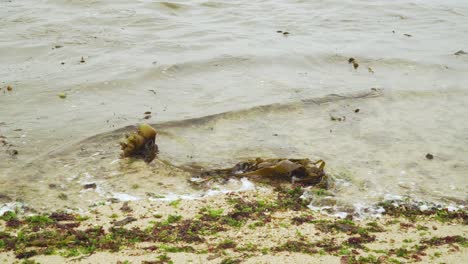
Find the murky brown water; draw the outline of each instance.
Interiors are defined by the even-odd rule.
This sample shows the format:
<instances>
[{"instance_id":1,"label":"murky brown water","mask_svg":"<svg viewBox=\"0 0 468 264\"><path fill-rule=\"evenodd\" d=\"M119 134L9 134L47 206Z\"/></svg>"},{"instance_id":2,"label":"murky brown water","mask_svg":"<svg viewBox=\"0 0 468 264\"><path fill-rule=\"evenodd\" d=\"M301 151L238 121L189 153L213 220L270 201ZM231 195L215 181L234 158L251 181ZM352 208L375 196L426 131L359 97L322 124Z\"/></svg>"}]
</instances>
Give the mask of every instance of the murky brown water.
<instances>
[{"instance_id":1,"label":"murky brown water","mask_svg":"<svg viewBox=\"0 0 468 264\"><path fill-rule=\"evenodd\" d=\"M159 127L160 158L176 165L199 164L209 167L224 167L250 157L306 157L326 160L328 171L337 178L336 197L351 204L367 205L385 197L396 195L444 203L465 203L468 171L468 125L465 121L468 113L468 55L453 55L458 50L468 51L468 3L464 1L299 1L189 1L167 2L143 1L0 1L0 17L0 133L12 146L0 146L0 202L23 201L35 207L62 208L85 208L90 204L113 197L126 199L145 198L148 192L158 194L195 194L186 181L189 175L158 161L148 166L142 163L118 160L118 140L125 131L116 129L146 121ZM98 182L98 191L83 191L81 185L88 182ZM360 65L356 70L347 62L353 56ZM352 97L370 92L372 88L379 88L372 96ZM143 119L145 110L153 112L150 120ZM331 121L331 116L347 118L344 122ZM16 149L20 153L12 158L8 150ZM426 152L435 155L433 161L425 158ZM290 32L286 37L277 30ZM61 93L67 94L65 99L58 98ZM68 200L58 199L64 193ZM5 91L8 84L13 90Z\"/></svg>"}]
</instances>

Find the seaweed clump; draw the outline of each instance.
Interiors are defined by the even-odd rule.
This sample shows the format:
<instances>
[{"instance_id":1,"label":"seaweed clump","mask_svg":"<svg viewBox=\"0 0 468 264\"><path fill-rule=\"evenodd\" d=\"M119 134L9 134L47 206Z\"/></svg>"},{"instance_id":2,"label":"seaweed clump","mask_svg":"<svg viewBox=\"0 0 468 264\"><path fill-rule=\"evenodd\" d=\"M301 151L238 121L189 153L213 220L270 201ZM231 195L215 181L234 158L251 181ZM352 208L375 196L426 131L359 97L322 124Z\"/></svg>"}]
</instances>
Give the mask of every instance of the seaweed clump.
<instances>
[{"instance_id":1,"label":"seaweed clump","mask_svg":"<svg viewBox=\"0 0 468 264\"><path fill-rule=\"evenodd\" d=\"M130 134L126 135L126 139L120 143L121 148L124 152L121 154L121 158L130 157L142 158L145 162L150 163L156 156L158 152L158 147L155 142L157 131L151 126L147 124L142 124L138 126L137 131Z\"/></svg>"},{"instance_id":2,"label":"seaweed clump","mask_svg":"<svg viewBox=\"0 0 468 264\"><path fill-rule=\"evenodd\" d=\"M304 159L287 159L283 158L279 159L268 159L256 158L256 159L238 163L231 168L210 170L202 172L199 176L202 183L217 179L222 179L226 180L232 177L246 177L254 181L272 184L276 184L288 182L305 186L315 185L321 188L328 189L331 185L329 177L324 173L325 162L321 160L314 162L306 158Z\"/></svg>"}]
</instances>

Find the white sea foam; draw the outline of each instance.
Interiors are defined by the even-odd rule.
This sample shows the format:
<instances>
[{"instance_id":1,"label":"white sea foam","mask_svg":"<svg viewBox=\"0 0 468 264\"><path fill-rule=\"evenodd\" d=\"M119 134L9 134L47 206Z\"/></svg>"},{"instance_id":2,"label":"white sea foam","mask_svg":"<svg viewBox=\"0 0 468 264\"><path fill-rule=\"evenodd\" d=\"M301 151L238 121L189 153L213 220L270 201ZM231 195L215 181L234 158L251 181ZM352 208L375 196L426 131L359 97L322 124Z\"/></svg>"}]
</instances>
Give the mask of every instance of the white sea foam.
<instances>
[{"instance_id":1,"label":"white sea foam","mask_svg":"<svg viewBox=\"0 0 468 264\"><path fill-rule=\"evenodd\" d=\"M6 212L11 211L15 212L18 209L22 208L24 205L23 203L17 202L10 202L8 203L7 203L0 205L0 216L4 214Z\"/></svg>"},{"instance_id":2,"label":"white sea foam","mask_svg":"<svg viewBox=\"0 0 468 264\"><path fill-rule=\"evenodd\" d=\"M113 198L115 198L121 201L134 201L141 200L141 198L136 196L134 196L124 193L113 193Z\"/></svg>"},{"instance_id":3,"label":"white sea foam","mask_svg":"<svg viewBox=\"0 0 468 264\"><path fill-rule=\"evenodd\" d=\"M200 198L214 196L229 193L236 192L240 192L252 190L256 188L255 184L246 178L239 179L241 180L234 179L230 179L226 185L220 186L215 186L203 193L189 194L177 194L173 193L165 194L164 197L158 198L149 198L149 200L156 201L172 201L180 199L184 200L202 199ZM196 180L199 178L191 178Z\"/></svg>"}]
</instances>

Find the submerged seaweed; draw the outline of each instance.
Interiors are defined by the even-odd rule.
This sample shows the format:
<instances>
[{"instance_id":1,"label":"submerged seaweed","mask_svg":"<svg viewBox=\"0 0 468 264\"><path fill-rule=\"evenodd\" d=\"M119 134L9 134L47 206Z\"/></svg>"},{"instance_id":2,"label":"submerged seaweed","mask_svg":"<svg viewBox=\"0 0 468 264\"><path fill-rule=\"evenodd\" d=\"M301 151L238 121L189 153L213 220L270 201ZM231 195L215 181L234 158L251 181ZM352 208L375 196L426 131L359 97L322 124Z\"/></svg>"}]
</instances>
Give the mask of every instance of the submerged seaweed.
<instances>
[{"instance_id":1,"label":"submerged seaweed","mask_svg":"<svg viewBox=\"0 0 468 264\"><path fill-rule=\"evenodd\" d=\"M321 188L327 189L330 187L331 183L329 176L324 173L325 162L321 160L313 162L308 159L264 159L258 158L256 159L238 163L231 168L223 169L217 169L205 171L197 176L202 180L195 182L199 184L218 179L228 179L232 177L245 177L257 182L276 184L289 182L305 186L314 185Z\"/></svg>"}]
</instances>

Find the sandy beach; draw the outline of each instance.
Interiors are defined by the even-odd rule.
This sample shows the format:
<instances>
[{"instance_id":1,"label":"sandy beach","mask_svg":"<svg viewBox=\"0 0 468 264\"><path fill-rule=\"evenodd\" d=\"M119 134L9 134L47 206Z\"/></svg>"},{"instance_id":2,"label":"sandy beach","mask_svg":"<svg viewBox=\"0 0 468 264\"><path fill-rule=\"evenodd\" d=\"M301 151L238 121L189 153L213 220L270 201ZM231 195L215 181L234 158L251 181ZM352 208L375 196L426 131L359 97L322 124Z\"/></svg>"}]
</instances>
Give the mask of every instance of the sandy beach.
<instances>
[{"instance_id":1,"label":"sandy beach","mask_svg":"<svg viewBox=\"0 0 468 264\"><path fill-rule=\"evenodd\" d=\"M111 203L97 206L84 215L57 213L37 219L33 217L3 221L1 234L3 250L0 258L6 263L22 263L20 258L27 258L30 263L321 263L463 263L467 256L467 214L462 211L430 210L422 211L403 206L386 208L388 213L377 219L356 220L335 218L312 212L300 197L302 190L294 189L251 191L225 194L197 200L176 200L172 202L139 202Z\"/></svg>"}]
</instances>

